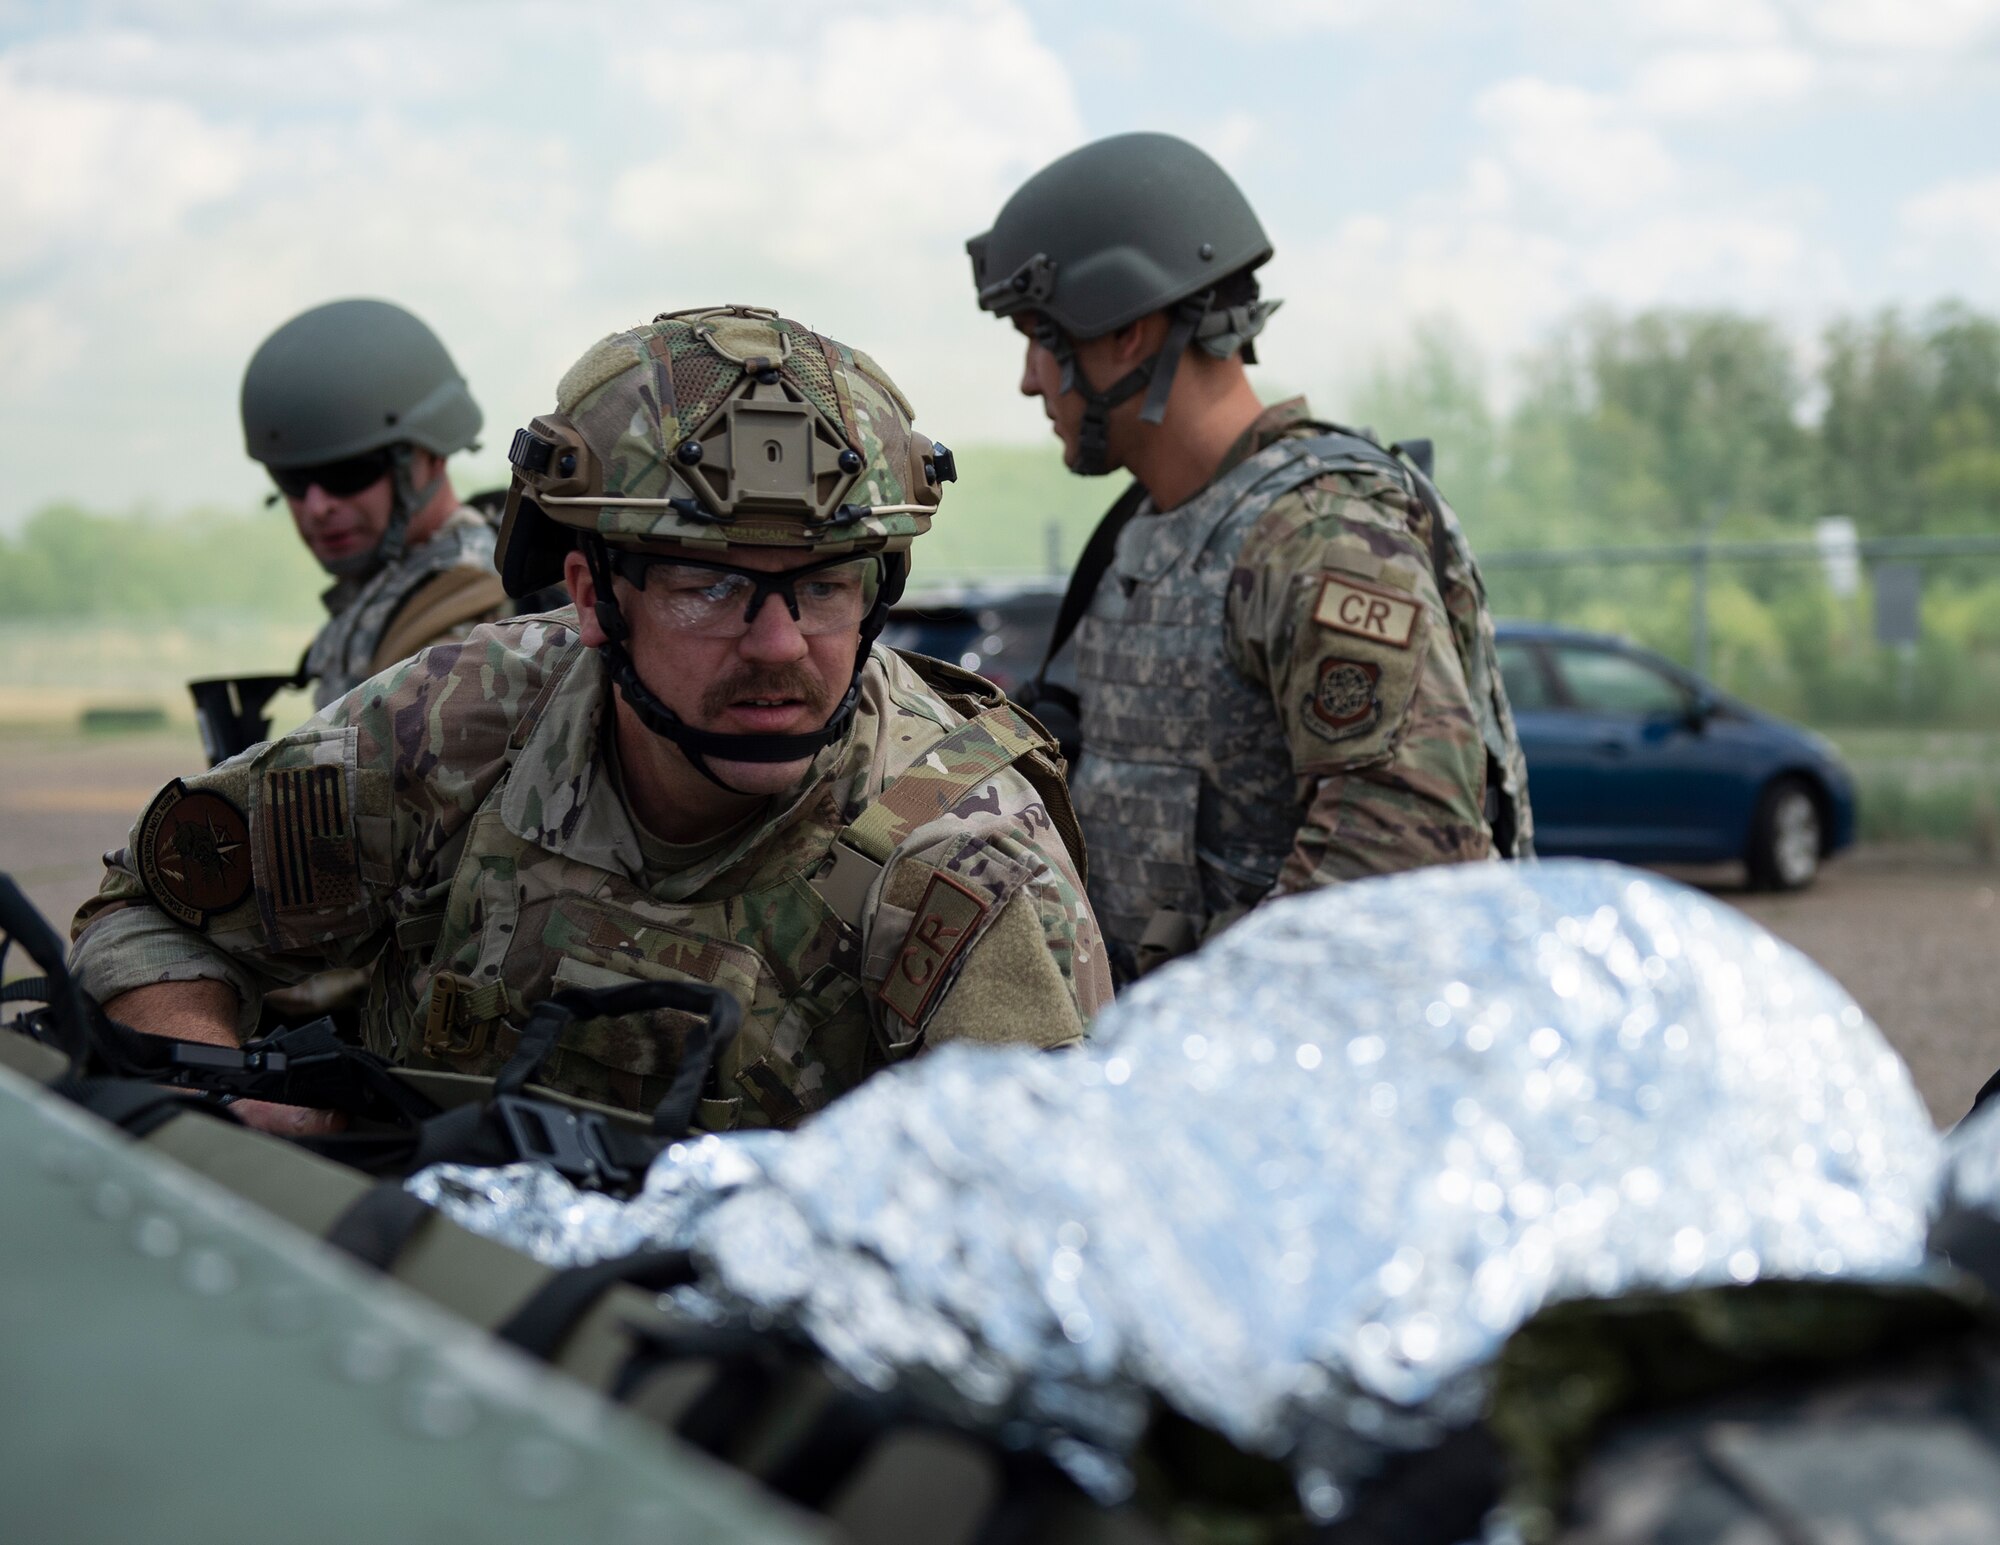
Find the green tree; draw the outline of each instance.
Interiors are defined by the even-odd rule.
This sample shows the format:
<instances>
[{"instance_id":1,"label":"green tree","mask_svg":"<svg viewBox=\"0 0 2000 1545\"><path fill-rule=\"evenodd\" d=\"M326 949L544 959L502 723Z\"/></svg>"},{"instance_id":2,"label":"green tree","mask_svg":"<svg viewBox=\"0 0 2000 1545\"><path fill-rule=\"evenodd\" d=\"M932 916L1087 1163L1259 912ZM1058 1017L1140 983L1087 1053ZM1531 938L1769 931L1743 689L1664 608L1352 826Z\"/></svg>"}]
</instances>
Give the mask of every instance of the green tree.
<instances>
[{"instance_id":1,"label":"green tree","mask_svg":"<svg viewBox=\"0 0 2000 1545\"><path fill-rule=\"evenodd\" d=\"M2000 523L2000 323L1948 302L1916 324L1892 308L1871 318L1836 322L1826 330L1822 380L1827 401L1820 423L1823 499L1828 509L1850 515L1865 533L1875 535L1989 529Z\"/></svg>"}]
</instances>

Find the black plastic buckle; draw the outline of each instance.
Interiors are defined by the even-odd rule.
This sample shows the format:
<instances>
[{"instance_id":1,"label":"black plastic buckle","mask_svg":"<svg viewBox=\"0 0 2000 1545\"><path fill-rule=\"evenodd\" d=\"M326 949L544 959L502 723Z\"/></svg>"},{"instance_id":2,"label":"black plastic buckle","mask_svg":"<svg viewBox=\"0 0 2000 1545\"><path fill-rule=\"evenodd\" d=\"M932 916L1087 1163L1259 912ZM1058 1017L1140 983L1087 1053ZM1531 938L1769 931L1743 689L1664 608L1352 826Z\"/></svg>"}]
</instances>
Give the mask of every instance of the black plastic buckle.
<instances>
[{"instance_id":1,"label":"black plastic buckle","mask_svg":"<svg viewBox=\"0 0 2000 1545\"><path fill-rule=\"evenodd\" d=\"M631 1173L611 1160L606 1141L605 1119L594 1113L577 1113L551 1102L515 1095L495 1097L493 1103L521 1161L545 1162L567 1178L588 1183L627 1184L632 1178Z\"/></svg>"},{"instance_id":2,"label":"black plastic buckle","mask_svg":"<svg viewBox=\"0 0 2000 1545\"><path fill-rule=\"evenodd\" d=\"M178 1087L227 1087L237 1084L248 1084L267 1075L278 1076L287 1073L292 1061L285 1052L266 1049L257 1043L245 1048L230 1048L198 1042L175 1042L168 1052L168 1083Z\"/></svg>"}]
</instances>

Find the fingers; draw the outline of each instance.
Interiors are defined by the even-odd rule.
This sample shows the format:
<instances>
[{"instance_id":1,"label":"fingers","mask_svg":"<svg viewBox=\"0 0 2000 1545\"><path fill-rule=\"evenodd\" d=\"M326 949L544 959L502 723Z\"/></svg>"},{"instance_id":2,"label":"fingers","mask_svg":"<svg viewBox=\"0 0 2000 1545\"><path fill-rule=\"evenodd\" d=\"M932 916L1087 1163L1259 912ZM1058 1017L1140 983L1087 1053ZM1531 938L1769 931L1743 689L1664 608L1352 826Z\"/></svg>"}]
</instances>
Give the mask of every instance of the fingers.
<instances>
[{"instance_id":1,"label":"fingers","mask_svg":"<svg viewBox=\"0 0 2000 1545\"><path fill-rule=\"evenodd\" d=\"M246 1125L255 1129L286 1137L330 1135L345 1130L347 1123L345 1114L261 1101L241 1100L230 1106L230 1112Z\"/></svg>"}]
</instances>

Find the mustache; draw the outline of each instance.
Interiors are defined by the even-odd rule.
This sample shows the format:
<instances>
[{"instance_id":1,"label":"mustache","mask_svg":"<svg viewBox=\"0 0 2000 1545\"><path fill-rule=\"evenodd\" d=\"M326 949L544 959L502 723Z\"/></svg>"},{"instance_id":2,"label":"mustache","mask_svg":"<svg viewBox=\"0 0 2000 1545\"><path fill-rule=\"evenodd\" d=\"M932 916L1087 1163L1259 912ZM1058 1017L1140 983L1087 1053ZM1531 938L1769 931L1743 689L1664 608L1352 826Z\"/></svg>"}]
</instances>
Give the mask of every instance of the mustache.
<instances>
[{"instance_id":1,"label":"mustache","mask_svg":"<svg viewBox=\"0 0 2000 1545\"><path fill-rule=\"evenodd\" d=\"M799 699L810 711L819 712L830 707L831 699L825 683L814 673L797 664L777 667L747 667L711 685L703 694L700 705L703 718L715 718L736 703L748 698Z\"/></svg>"}]
</instances>

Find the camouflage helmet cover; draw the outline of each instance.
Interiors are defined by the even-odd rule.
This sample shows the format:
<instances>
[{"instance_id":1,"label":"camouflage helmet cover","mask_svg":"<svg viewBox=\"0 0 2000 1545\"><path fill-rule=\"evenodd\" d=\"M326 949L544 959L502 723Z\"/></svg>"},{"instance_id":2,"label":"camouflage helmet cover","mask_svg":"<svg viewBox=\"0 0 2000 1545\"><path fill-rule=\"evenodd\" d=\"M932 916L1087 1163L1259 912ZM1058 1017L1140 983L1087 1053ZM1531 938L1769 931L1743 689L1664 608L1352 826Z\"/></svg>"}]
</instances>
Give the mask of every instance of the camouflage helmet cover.
<instances>
[{"instance_id":1,"label":"camouflage helmet cover","mask_svg":"<svg viewBox=\"0 0 2000 1545\"><path fill-rule=\"evenodd\" d=\"M509 453L514 469L498 559L511 589L544 572L577 532L594 533L610 544L757 545L808 549L830 556L845 551L902 552L929 526L943 484L956 476L950 453L913 429L911 406L869 356L762 308L728 306L669 313L601 340L570 368L557 387L557 408L517 433Z\"/></svg>"},{"instance_id":2,"label":"camouflage helmet cover","mask_svg":"<svg viewBox=\"0 0 2000 1545\"><path fill-rule=\"evenodd\" d=\"M278 470L314 466L408 442L443 457L472 446L484 420L463 378L435 332L407 310L379 299L347 299L315 307L289 320L261 343L246 368L239 399L247 455Z\"/></svg>"}]
</instances>

